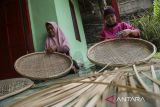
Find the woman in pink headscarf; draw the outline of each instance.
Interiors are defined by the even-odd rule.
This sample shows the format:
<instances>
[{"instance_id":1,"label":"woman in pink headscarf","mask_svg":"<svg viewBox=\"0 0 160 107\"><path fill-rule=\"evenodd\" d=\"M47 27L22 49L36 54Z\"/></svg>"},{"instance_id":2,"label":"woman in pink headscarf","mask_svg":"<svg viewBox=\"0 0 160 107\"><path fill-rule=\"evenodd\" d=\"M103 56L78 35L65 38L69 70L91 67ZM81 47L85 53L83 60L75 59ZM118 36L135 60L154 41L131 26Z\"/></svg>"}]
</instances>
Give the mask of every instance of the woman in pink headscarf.
<instances>
[{"instance_id":1,"label":"woman in pink headscarf","mask_svg":"<svg viewBox=\"0 0 160 107\"><path fill-rule=\"evenodd\" d=\"M45 52L48 54L50 54L54 52L59 52L67 55L71 55L70 54L69 50L70 51L67 39L66 37L62 31L59 27L55 22L47 22L46 25L46 27L48 34L46 41L45 48ZM79 68L77 63L75 63L77 62L73 60L73 65L72 70L75 72L77 72Z\"/></svg>"},{"instance_id":2,"label":"woman in pink headscarf","mask_svg":"<svg viewBox=\"0 0 160 107\"><path fill-rule=\"evenodd\" d=\"M47 22L46 25L46 27L48 34L46 41L45 49L46 53L58 52L67 54L68 56L69 54L69 49L70 51L67 40L64 34L61 30L57 25L55 22Z\"/></svg>"},{"instance_id":3,"label":"woman in pink headscarf","mask_svg":"<svg viewBox=\"0 0 160 107\"><path fill-rule=\"evenodd\" d=\"M135 28L132 26L124 22L122 22L118 23L116 19L115 12L115 10L111 7L109 7L105 9L104 12L104 28L102 29L101 36L101 40L110 39L119 38L123 38L132 37L139 38L140 36L140 30Z\"/></svg>"}]
</instances>

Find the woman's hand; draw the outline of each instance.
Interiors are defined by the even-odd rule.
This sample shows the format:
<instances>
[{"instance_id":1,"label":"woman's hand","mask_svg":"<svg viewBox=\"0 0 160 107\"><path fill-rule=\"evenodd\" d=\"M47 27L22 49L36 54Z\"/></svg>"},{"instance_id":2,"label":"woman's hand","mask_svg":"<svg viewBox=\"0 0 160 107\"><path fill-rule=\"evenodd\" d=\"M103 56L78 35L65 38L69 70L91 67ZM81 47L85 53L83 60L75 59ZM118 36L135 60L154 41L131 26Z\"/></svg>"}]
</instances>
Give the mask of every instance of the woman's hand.
<instances>
[{"instance_id":1,"label":"woman's hand","mask_svg":"<svg viewBox=\"0 0 160 107\"><path fill-rule=\"evenodd\" d=\"M122 38L128 37L132 32L132 30L130 29L126 29L124 30L119 33L119 37Z\"/></svg>"},{"instance_id":2,"label":"woman's hand","mask_svg":"<svg viewBox=\"0 0 160 107\"><path fill-rule=\"evenodd\" d=\"M54 47L51 47L47 49L46 48L46 53L49 54L53 53L57 51L57 47L56 46L52 46Z\"/></svg>"}]
</instances>

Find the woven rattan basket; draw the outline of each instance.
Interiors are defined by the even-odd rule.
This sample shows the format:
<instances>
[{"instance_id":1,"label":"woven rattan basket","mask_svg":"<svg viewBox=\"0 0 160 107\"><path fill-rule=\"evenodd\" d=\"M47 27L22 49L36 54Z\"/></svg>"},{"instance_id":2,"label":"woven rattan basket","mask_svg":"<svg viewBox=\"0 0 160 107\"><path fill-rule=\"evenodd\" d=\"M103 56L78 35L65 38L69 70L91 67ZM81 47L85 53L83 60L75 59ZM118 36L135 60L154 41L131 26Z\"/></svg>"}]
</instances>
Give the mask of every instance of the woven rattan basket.
<instances>
[{"instance_id":1,"label":"woven rattan basket","mask_svg":"<svg viewBox=\"0 0 160 107\"><path fill-rule=\"evenodd\" d=\"M37 52L35 53L28 54L24 56L23 56L17 60L16 60L15 64L15 68L17 72L26 77L33 79L41 80L45 79L56 78L60 77L68 73L71 68L73 64L71 58L65 55L60 53L56 53L50 54L49 55L42 52Z\"/></svg>"},{"instance_id":2,"label":"woven rattan basket","mask_svg":"<svg viewBox=\"0 0 160 107\"><path fill-rule=\"evenodd\" d=\"M29 88L34 84L31 80L24 78L14 78L12 79L1 80L0 83L0 100L4 99L11 96L19 93Z\"/></svg>"},{"instance_id":3,"label":"woven rattan basket","mask_svg":"<svg viewBox=\"0 0 160 107\"><path fill-rule=\"evenodd\" d=\"M151 43L147 41L140 39L130 38L128 39L116 39L108 40L98 43L93 46L88 50L88 55L87 53L88 58L91 62L97 64L95 65L103 66L107 64L109 64L112 66L122 66L132 64L139 64L148 60L156 53L156 46Z\"/></svg>"}]
</instances>

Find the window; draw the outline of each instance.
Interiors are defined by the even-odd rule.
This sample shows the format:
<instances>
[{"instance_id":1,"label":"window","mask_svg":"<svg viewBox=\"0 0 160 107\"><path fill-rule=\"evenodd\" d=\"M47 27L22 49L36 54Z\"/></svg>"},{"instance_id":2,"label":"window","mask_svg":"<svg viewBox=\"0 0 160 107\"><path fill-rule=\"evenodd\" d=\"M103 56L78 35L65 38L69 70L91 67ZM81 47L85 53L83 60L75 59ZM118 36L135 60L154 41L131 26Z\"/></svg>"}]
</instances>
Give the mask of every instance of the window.
<instances>
[{"instance_id":1,"label":"window","mask_svg":"<svg viewBox=\"0 0 160 107\"><path fill-rule=\"evenodd\" d=\"M75 34L76 40L81 41L80 35L77 22L76 16L74 8L74 6L71 0L69 0L70 9L73 23Z\"/></svg>"}]
</instances>

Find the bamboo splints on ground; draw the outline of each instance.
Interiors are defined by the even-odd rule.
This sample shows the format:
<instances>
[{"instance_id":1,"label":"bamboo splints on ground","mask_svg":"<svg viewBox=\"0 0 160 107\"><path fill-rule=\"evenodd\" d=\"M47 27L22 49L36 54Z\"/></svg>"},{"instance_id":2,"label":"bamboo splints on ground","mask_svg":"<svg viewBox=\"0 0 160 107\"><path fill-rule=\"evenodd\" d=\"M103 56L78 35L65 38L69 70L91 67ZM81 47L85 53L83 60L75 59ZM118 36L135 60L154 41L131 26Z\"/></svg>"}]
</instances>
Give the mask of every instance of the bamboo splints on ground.
<instances>
[{"instance_id":1,"label":"bamboo splints on ground","mask_svg":"<svg viewBox=\"0 0 160 107\"><path fill-rule=\"evenodd\" d=\"M55 88L55 86L54 85L31 96L23 100L12 105L11 107L144 107L146 103L153 105L148 107L158 107L160 99L160 90L159 88L160 82L157 78L155 68L152 64L150 68L148 66L147 69L151 72L148 72L152 75L143 72L142 69L137 66L133 65L133 69L127 68L122 68L115 70L111 72L109 71L105 71L102 73L98 73L87 78L68 81L68 85L65 81L65 80L55 84L63 84L60 86ZM114 99L112 103L112 101L108 102L106 99L111 96L113 96L117 98L134 97L139 97L139 98L143 97L145 100L145 102L139 102L137 103L133 101L131 103L130 101L126 102L121 102ZM153 89L147 85L144 81L144 78L153 81L152 87L153 85ZM145 77L143 78L142 79L142 75ZM137 87L141 87L141 89L139 88Z\"/></svg>"},{"instance_id":2,"label":"bamboo splints on ground","mask_svg":"<svg viewBox=\"0 0 160 107\"><path fill-rule=\"evenodd\" d=\"M140 83L144 88L145 90L151 92L151 90L142 79L138 73L137 69L135 65L133 65L133 68L137 78Z\"/></svg>"}]
</instances>

